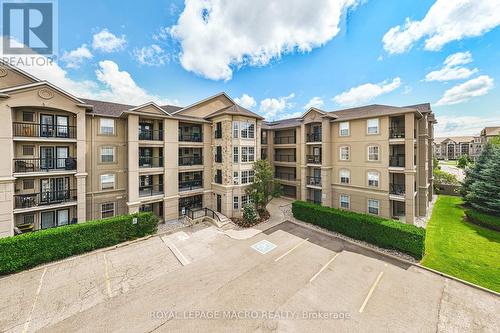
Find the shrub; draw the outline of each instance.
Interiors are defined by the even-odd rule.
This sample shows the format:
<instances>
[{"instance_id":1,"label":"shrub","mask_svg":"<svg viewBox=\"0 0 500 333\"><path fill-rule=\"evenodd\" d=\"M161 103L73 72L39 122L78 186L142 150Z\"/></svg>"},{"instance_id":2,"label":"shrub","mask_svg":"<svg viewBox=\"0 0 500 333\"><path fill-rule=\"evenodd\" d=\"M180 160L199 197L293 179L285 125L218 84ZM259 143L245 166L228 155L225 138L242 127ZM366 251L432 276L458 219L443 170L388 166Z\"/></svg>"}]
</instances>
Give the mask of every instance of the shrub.
<instances>
[{"instance_id":1,"label":"shrub","mask_svg":"<svg viewBox=\"0 0 500 333\"><path fill-rule=\"evenodd\" d=\"M0 275L21 271L35 266L97 249L114 245L124 241L152 234L157 230L158 218L151 213L137 213L139 214L118 216L110 218L37 231L0 239ZM133 224L133 218L137 217L137 224Z\"/></svg>"},{"instance_id":2,"label":"shrub","mask_svg":"<svg viewBox=\"0 0 500 333\"><path fill-rule=\"evenodd\" d=\"M292 205L292 211L295 218L343 234L352 238L368 242L383 248L394 249L408 254L417 259L421 259L424 255L425 243L425 229L392 220L388 220L377 216L356 213L348 211L325 207L301 201L295 201Z\"/></svg>"},{"instance_id":3,"label":"shrub","mask_svg":"<svg viewBox=\"0 0 500 333\"><path fill-rule=\"evenodd\" d=\"M248 203L244 205L243 210L243 216L244 220L248 223L255 223L255 222L257 219L257 215L253 205L254 204Z\"/></svg>"},{"instance_id":4,"label":"shrub","mask_svg":"<svg viewBox=\"0 0 500 333\"><path fill-rule=\"evenodd\" d=\"M500 231L500 217L486 214L473 209L465 209L465 213L469 222L476 224L477 224L490 229Z\"/></svg>"}]
</instances>

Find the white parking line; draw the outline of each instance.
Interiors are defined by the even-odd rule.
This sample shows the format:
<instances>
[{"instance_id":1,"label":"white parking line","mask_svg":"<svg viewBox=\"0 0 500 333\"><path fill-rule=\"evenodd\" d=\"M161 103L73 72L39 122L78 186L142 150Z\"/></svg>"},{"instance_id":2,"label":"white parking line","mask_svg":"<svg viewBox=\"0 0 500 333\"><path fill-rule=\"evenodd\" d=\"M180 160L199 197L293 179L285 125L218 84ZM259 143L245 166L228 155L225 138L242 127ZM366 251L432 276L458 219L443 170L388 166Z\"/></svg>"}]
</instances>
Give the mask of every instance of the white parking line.
<instances>
[{"instance_id":1,"label":"white parking line","mask_svg":"<svg viewBox=\"0 0 500 333\"><path fill-rule=\"evenodd\" d=\"M183 266L188 265L190 262L180 251L171 240L167 239L168 238L161 237L162 240L165 244L171 251L178 260Z\"/></svg>"},{"instance_id":2,"label":"white parking line","mask_svg":"<svg viewBox=\"0 0 500 333\"><path fill-rule=\"evenodd\" d=\"M105 281L107 293L109 298L113 297L112 296L111 288L110 283L109 274L107 256L106 258L106 253L103 253L104 265L105 273Z\"/></svg>"},{"instance_id":3,"label":"white parking line","mask_svg":"<svg viewBox=\"0 0 500 333\"><path fill-rule=\"evenodd\" d=\"M287 255L299 247L299 246L308 241L309 238L306 238L286 252L277 258L276 257L275 262L279 261L280 260Z\"/></svg>"},{"instance_id":4,"label":"white parking line","mask_svg":"<svg viewBox=\"0 0 500 333\"><path fill-rule=\"evenodd\" d=\"M382 277L384 272L382 272L384 271L380 272L368 293L360 309L359 310L360 313L362 313L366 305L375 289Z\"/></svg>"},{"instance_id":5,"label":"white parking line","mask_svg":"<svg viewBox=\"0 0 500 333\"><path fill-rule=\"evenodd\" d=\"M340 253L336 253L334 257L329 260L316 274L309 280L310 283L318 277L321 272L325 270L328 266L330 264L335 260Z\"/></svg>"},{"instance_id":6,"label":"white parking line","mask_svg":"<svg viewBox=\"0 0 500 333\"><path fill-rule=\"evenodd\" d=\"M36 304L38 298L41 291L43 280L47 270L47 268L45 268L40 278L39 284L37 290L35 294L35 297L33 302L32 307L29 313L28 317L26 321L22 332L24 333L27 332L29 327Z\"/></svg>"}]
</instances>

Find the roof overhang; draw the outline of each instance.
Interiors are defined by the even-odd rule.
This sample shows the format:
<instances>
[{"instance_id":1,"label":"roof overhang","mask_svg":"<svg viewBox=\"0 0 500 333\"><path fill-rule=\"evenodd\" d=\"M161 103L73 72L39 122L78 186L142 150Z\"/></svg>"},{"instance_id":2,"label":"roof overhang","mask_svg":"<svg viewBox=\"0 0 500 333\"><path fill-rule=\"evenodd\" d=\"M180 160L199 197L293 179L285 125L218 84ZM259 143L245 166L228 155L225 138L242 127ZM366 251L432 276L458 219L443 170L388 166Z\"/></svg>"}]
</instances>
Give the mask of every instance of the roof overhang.
<instances>
[{"instance_id":1,"label":"roof overhang","mask_svg":"<svg viewBox=\"0 0 500 333\"><path fill-rule=\"evenodd\" d=\"M11 87L0 89L0 94L3 94L11 92L15 92L21 90L37 87L43 86L47 86L57 91L63 95L73 100L79 104L80 105L87 105L86 103L73 95L47 81L41 81L37 82L27 84Z\"/></svg>"}]
</instances>

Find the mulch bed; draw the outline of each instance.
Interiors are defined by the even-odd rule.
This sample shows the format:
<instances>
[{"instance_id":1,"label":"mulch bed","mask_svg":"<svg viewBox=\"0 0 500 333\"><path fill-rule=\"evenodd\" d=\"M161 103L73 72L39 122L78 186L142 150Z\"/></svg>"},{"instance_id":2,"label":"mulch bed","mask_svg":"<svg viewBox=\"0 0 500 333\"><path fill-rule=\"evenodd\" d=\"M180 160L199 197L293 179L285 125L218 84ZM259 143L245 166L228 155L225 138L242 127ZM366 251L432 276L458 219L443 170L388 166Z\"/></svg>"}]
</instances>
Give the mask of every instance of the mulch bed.
<instances>
[{"instance_id":1,"label":"mulch bed","mask_svg":"<svg viewBox=\"0 0 500 333\"><path fill-rule=\"evenodd\" d=\"M231 218L232 221L238 226L244 228L249 228L259 224L266 221L270 218L270 213L266 210L258 210L258 216L260 217L253 222L247 221L245 219L241 218Z\"/></svg>"}]
</instances>

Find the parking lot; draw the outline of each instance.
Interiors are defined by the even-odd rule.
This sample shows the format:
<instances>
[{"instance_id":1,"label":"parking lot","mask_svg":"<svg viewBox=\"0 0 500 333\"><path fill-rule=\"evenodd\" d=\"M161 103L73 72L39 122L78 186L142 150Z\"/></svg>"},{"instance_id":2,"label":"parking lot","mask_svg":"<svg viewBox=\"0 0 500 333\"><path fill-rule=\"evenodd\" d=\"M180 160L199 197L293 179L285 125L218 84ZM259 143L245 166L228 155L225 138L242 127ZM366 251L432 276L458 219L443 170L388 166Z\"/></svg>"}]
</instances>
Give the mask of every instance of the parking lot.
<instances>
[{"instance_id":1,"label":"parking lot","mask_svg":"<svg viewBox=\"0 0 500 333\"><path fill-rule=\"evenodd\" d=\"M406 331L412 332L467 331L497 332L500 323L497 315L500 311L500 302L497 296L443 277L412 265L390 261L292 223L286 222L244 241L231 239L213 227L201 226L161 237L157 236L114 249L96 252L0 279L0 331L15 332L45 331L49 332L130 331L138 332L197 331L254 332L277 331L315 332L328 331Z\"/></svg>"}]
</instances>

